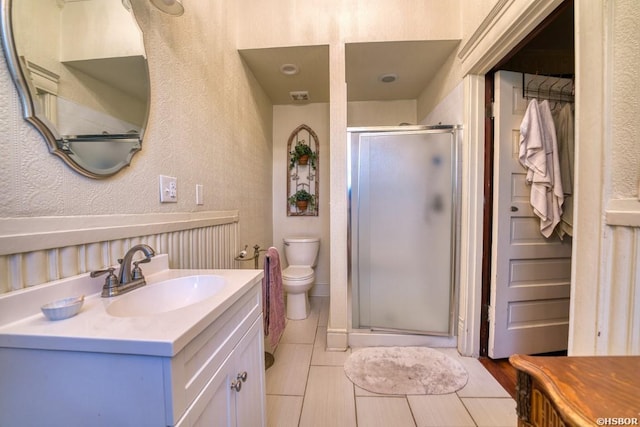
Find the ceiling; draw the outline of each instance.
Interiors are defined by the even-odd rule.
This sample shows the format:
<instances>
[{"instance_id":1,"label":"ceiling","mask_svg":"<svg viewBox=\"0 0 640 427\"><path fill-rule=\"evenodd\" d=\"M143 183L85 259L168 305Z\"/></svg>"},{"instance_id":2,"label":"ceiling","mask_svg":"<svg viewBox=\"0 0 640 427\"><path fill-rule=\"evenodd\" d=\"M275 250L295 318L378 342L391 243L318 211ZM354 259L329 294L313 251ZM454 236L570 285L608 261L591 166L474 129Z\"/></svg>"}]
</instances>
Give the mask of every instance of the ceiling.
<instances>
[{"instance_id":1,"label":"ceiling","mask_svg":"<svg viewBox=\"0 0 640 427\"><path fill-rule=\"evenodd\" d=\"M415 41L360 43L347 44L345 49L347 92L348 101L359 101L416 99L432 79L458 45L459 40L445 40L441 41ZM274 105L292 104L303 102L329 102L329 47L324 45L240 50L240 54ZM309 97L308 101L293 101L288 93L293 91L308 91ZM280 67L284 64L296 64L300 71L294 75L286 75L280 72ZM380 75L395 74L398 78L393 82L383 84L380 80Z\"/></svg>"},{"instance_id":2,"label":"ceiling","mask_svg":"<svg viewBox=\"0 0 640 427\"><path fill-rule=\"evenodd\" d=\"M349 101L394 100L407 99L416 99L440 69L450 55L459 44L459 40L446 40L442 41L414 41L363 43L346 44L346 65L347 95ZM391 83L384 83L380 81L380 76L391 74L397 75L397 79Z\"/></svg>"},{"instance_id":3,"label":"ceiling","mask_svg":"<svg viewBox=\"0 0 640 427\"><path fill-rule=\"evenodd\" d=\"M90 76L105 83L110 86L132 96L137 99L146 104L149 96L149 84L147 64L145 56L139 55L138 56L118 57L104 58L63 62L63 64L75 69L77 69Z\"/></svg>"},{"instance_id":4,"label":"ceiling","mask_svg":"<svg viewBox=\"0 0 640 427\"><path fill-rule=\"evenodd\" d=\"M329 48L326 44L319 46L304 46L239 50L240 54L274 105L289 104L293 102L288 94L292 91L309 91L309 102L329 102ZM286 75L280 72L280 67L284 64L294 64L298 66L299 72L294 75Z\"/></svg>"}]
</instances>

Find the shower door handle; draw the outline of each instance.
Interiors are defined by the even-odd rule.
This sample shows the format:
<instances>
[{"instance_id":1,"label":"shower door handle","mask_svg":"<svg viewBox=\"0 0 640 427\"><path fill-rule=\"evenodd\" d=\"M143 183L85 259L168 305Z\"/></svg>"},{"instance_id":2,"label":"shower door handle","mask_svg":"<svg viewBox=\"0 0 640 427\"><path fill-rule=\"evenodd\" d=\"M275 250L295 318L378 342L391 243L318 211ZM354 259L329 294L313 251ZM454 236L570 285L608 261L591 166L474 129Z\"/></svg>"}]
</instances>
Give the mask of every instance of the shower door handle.
<instances>
[{"instance_id":1,"label":"shower door handle","mask_svg":"<svg viewBox=\"0 0 640 427\"><path fill-rule=\"evenodd\" d=\"M518 210L518 207L514 206L510 206L512 207L510 208L511 212L518 212L519 208Z\"/></svg>"}]
</instances>

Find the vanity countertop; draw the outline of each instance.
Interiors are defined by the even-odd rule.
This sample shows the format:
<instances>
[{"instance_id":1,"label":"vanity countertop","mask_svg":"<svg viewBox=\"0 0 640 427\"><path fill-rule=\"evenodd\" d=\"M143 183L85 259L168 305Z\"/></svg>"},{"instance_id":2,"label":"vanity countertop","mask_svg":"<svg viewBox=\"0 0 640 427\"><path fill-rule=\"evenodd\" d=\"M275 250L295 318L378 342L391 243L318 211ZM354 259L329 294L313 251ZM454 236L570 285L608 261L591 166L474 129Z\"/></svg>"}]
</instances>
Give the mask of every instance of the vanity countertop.
<instances>
[{"instance_id":1,"label":"vanity countertop","mask_svg":"<svg viewBox=\"0 0 640 427\"><path fill-rule=\"evenodd\" d=\"M50 321L38 310L44 298L61 298L78 295L78 289L96 291L96 279L90 279L90 284L65 285L65 280L58 281L58 291L54 291L48 286L24 292L20 291L1 296L0 308L18 304L24 307L25 315L17 319L5 318L0 320L0 347L130 354L172 357L251 288L260 284L264 272L258 270L240 270L161 269L168 263L159 260L146 276L147 286L170 279L194 275L219 275L225 279L225 285L217 294L189 306L158 314L136 317L116 317L107 313L106 307L120 297L102 298L98 292L87 295L82 308L76 316L58 321ZM88 274L71 280L89 282ZM38 313L33 311L37 305ZM60 289L64 289L64 293L60 294Z\"/></svg>"}]
</instances>

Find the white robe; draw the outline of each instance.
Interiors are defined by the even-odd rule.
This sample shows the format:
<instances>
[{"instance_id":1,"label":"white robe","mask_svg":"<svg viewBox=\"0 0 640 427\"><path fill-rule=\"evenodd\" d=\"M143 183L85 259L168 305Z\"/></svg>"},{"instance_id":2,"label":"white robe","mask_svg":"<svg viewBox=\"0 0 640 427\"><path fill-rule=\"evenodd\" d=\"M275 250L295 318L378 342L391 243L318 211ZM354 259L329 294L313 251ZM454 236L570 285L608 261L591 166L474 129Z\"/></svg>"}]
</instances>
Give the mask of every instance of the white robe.
<instances>
[{"instance_id":1,"label":"white robe","mask_svg":"<svg viewBox=\"0 0 640 427\"><path fill-rule=\"evenodd\" d=\"M540 219L540 231L547 238L551 236L562 215L562 206L564 198L561 180L556 135L550 108L547 100L538 103L536 99L532 99L529 104L520 127L520 135L519 158L520 162L527 170L526 180L531 186L530 202L534 212Z\"/></svg>"}]
</instances>

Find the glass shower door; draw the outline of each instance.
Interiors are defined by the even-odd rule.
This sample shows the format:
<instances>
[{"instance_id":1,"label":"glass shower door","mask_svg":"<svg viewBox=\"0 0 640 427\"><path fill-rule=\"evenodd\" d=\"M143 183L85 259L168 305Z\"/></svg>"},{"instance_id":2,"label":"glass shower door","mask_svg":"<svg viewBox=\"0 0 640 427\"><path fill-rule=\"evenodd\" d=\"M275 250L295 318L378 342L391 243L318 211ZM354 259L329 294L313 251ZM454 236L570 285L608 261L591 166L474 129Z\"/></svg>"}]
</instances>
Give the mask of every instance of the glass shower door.
<instances>
[{"instance_id":1,"label":"glass shower door","mask_svg":"<svg viewBox=\"0 0 640 427\"><path fill-rule=\"evenodd\" d=\"M452 335L456 235L455 222L455 133L451 131L435 131L360 133L352 154L352 204L352 279L356 281L358 304L358 327L385 330L398 330L437 335Z\"/></svg>"}]
</instances>

